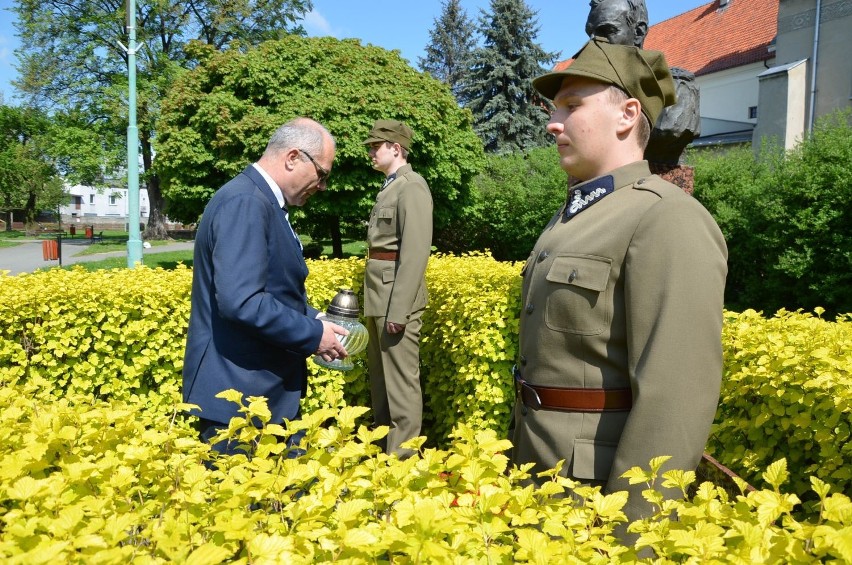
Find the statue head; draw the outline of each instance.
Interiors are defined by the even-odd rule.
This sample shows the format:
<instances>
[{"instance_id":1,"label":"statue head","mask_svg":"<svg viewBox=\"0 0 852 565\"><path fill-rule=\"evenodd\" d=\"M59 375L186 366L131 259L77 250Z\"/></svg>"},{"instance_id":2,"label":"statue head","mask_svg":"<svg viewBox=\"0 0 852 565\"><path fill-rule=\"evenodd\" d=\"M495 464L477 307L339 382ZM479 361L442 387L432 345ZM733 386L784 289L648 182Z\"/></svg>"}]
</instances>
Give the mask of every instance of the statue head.
<instances>
[{"instance_id":1,"label":"statue head","mask_svg":"<svg viewBox=\"0 0 852 565\"><path fill-rule=\"evenodd\" d=\"M586 32L590 37L597 36L606 38L611 44L630 45L642 48L648 28L648 18L646 5L644 0L590 0L591 9L585 27Z\"/></svg>"}]
</instances>

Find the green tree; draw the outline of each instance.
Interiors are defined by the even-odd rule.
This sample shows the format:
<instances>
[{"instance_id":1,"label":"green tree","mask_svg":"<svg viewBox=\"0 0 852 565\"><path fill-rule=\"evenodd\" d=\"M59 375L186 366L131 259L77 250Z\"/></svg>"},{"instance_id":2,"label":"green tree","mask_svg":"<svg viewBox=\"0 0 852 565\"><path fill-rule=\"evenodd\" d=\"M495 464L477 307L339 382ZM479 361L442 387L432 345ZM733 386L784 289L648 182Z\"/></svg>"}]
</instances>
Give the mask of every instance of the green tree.
<instances>
[{"instance_id":1,"label":"green tree","mask_svg":"<svg viewBox=\"0 0 852 565\"><path fill-rule=\"evenodd\" d=\"M725 298L726 306L736 310L759 307L755 301L761 297L753 291L765 292L764 284L767 279L766 264L763 256L771 245L766 236L765 221L762 217L770 203L768 189L770 185L773 167L765 160L756 160L751 147L737 147L719 154L703 150L687 152L687 159L695 171L694 197L704 205L715 219L725 238L729 251ZM767 157L775 153L767 153Z\"/></svg>"},{"instance_id":2,"label":"green tree","mask_svg":"<svg viewBox=\"0 0 852 565\"><path fill-rule=\"evenodd\" d=\"M7 223L7 230L11 229L11 211L16 210L23 210L25 223L28 227L35 223L36 214L41 210L55 210L63 200L63 183L49 153L49 142L53 129L50 120L40 111L29 108L0 106L0 209L10 214L10 219Z\"/></svg>"},{"instance_id":3,"label":"green tree","mask_svg":"<svg viewBox=\"0 0 852 565\"><path fill-rule=\"evenodd\" d=\"M492 153L501 153L549 144L549 137L545 129L549 116L550 102L538 95L532 86L532 79L546 71L544 65L552 65L558 54L546 52L535 42L539 29L534 12L528 8L524 0L490 0L490 13L481 12L479 30L484 39L484 45L472 52L470 74L462 95L474 116L474 129L482 140L486 151Z\"/></svg>"},{"instance_id":4,"label":"green tree","mask_svg":"<svg viewBox=\"0 0 852 565\"><path fill-rule=\"evenodd\" d=\"M20 78L15 84L28 104L51 110L60 110L78 126L78 131L68 133L66 139L86 139L93 134L101 142L88 146L91 151L101 146L104 153L101 166L107 174L126 139L127 122L128 56L122 45L127 43L125 0L19 0L14 9L18 16L17 26L22 45L16 52L19 60ZM165 204L157 176L151 173L154 156L152 146L156 133L160 99L182 68L195 65L186 46L195 40L216 49L225 49L233 44L248 46L289 33L304 33L297 21L313 8L310 0L237 0L226 2L219 0L137 0L137 14L132 15L140 48L137 54L137 121L144 182L148 192L151 208L145 235L147 239L165 238ZM69 158L64 162L71 168L81 163Z\"/></svg>"},{"instance_id":5,"label":"green tree","mask_svg":"<svg viewBox=\"0 0 852 565\"><path fill-rule=\"evenodd\" d=\"M465 10L461 7L460 0L446 0L442 5L441 17L435 19L433 27L430 31L430 42L425 49L425 56L418 59L419 68L448 85L459 103L464 104L463 88L469 71L469 57L476 46L475 29Z\"/></svg>"},{"instance_id":6,"label":"green tree","mask_svg":"<svg viewBox=\"0 0 852 565\"><path fill-rule=\"evenodd\" d=\"M363 47L359 41L289 36L244 52L233 50L218 53L207 47L197 54L201 64L178 80L164 101L157 144L158 168L175 217L185 222L196 221L213 192L261 155L273 130L292 117L304 115L323 123L337 139L337 154L327 190L314 196L306 206L307 212L293 211L297 228L318 238L332 237L335 256L342 254L341 226L357 224L361 238L364 234L363 220L367 218L382 178L371 168L364 140L376 118L402 119L416 132L409 161L425 177L432 191L436 229L450 220L466 200L469 183L482 166L482 146L472 129L470 112L459 107L446 85L426 74L414 70L397 53L371 46Z\"/></svg>"},{"instance_id":7,"label":"green tree","mask_svg":"<svg viewBox=\"0 0 852 565\"><path fill-rule=\"evenodd\" d=\"M818 121L812 133L785 158L776 172L770 191L773 205L765 208L768 214L777 213L768 217L769 236L780 244L777 250L777 262L773 267L773 282L778 291L780 305L790 308L823 306L833 313L852 313L852 298L849 291L852 286L852 212L849 204L852 200L852 110L847 109L824 117Z\"/></svg>"},{"instance_id":8,"label":"green tree","mask_svg":"<svg viewBox=\"0 0 852 565\"><path fill-rule=\"evenodd\" d=\"M852 112L847 110L820 119L813 132L793 150L785 154L775 147L765 147L756 159L749 148L713 155L691 153L688 160L695 168L695 195L711 212L725 236L729 250L729 272L726 287L726 306L740 311L749 307L771 314L781 308L810 310L821 305L830 315L852 312L852 300L848 291L852 284L852 214L848 204L852 196Z\"/></svg>"},{"instance_id":9,"label":"green tree","mask_svg":"<svg viewBox=\"0 0 852 565\"><path fill-rule=\"evenodd\" d=\"M463 215L437 234L436 243L439 247L456 252L489 249L494 259L510 261L523 260L528 256L541 232L566 198L567 190L567 177L559 165L559 156L554 146L533 149L527 152L518 152L487 156L484 171L473 180L472 204L466 208Z\"/></svg>"}]
</instances>

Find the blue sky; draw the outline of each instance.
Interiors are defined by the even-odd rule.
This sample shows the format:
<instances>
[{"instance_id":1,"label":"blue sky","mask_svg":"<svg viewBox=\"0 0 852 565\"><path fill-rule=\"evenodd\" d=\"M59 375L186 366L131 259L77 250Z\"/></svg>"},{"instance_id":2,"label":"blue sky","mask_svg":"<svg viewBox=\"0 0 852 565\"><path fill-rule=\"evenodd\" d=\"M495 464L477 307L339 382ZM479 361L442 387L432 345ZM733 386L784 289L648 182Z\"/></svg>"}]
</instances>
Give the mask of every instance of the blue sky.
<instances>
[{"instance_id":1,"label":"blue sky","mask_svg":"<svg viewBox=\"0 0 852 565\"><path fill-rule=\"evenodd\" d=\"M339 38L359 38L364 45L368 43L390 49L397 49L416 68L417 62L429 40L429 31L440 14L442 5L441 0L402 1L398 0L313 0L314 9L303 23L310 36L330 35ZM560 53L560 59L569 58L585 41L584 25L589 9L587 0L526 0L527 5L536 13L540 30L537 41L546 50ZM10 0L0 0L0 92L6 105L15 102L10 81L16 78L14 51L18 45L13 23L15 14L8 9L15 4ZM705 4L711 0L646 0L650 23L654 24ZM472 20L478 20L481 10L490 7L490 0L461 0L461 4Z\"/></svg>"}]
</instances>

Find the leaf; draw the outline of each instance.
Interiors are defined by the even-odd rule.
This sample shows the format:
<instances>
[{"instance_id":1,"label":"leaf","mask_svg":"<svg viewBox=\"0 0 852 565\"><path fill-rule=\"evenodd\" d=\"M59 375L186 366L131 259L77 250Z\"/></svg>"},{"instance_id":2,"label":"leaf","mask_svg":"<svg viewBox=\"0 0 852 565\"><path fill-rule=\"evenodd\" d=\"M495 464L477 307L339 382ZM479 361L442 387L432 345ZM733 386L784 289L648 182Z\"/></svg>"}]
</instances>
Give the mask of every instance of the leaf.
<instances>
[{"instance_id":1,"label":"leaf","mask_svg":"<svg viewBox=\"0 0 852 565\"><path fill-rule=\"evenodd\" d=\"M258 534L249 541L248 546L249 553L253 561L268 561L276 562L282 555L290 550L293 546L293 540L278 535Z\"/></svg>"},{"instance_id":2,"label":"leaf","mask_svg":"<svg viewBox=\"0 0 852 565\"><path fill-rule=\"evenodd\" d=\"M235 403L241 406L242 402L243 394L235 389L229 389L216 394L216 397Z\"/></svg>"},{"instance_id":3,"label":"leaf","mask_svg":"<svg viewBox=\"0 0 852 565\"><path fill-rule=\"evenodd\" d=\"M763 478L770 485L777 490L788 479L789 475L787 468L787 461L783 458L771 464L763 474Z\"/></svg>"},{"instance_id":4,"label":"leaf","mask_svg":"<svg viewBox=\"0 0 852 565\"><path fill-rule=\"evenodd\" d=\"M208 542L196 548L190 553L185 562L186 565L215 565L227 561L233 556L233 552L222 546L211 542Z\"/></svg>"},{"instance_id":5,"label":"leaf","mask_svg":"<svg viewBox=\"0 0 852 565\"><path fill-rule=\"evenodd\" d=\"M375 544L380 541L380 538L373 532L365 528L357 528L353 529L347 529L343 537L342 544L346 547L350 547L364 550L365 549L375 548Z\"/></svg>"},{"instance_id":6,"label":"leaf","mask_svg":"<svg viewBox=\"0 0 852 565\"><path fill-rule=\"evenodd\" d=\"M622 510L628 502L628 495L627 491L619 491L614 493L606 495L602 495L598 492L592 496L592 506L597 514L602 517L610 520L614 519L627 520Z\"/></svg>"},{"instance_id":7,"label":"leaf","mask_svg":"<svg viewBox=\"0 0 852 565\"><path fill-rule=\"evenodd\" d=\"M7 493L10 498L14 500L28 500L34 498L44 490L46 481L41 480L41 481L28 476L19 478L8 490Z\"/></svg>"}]
</instances>

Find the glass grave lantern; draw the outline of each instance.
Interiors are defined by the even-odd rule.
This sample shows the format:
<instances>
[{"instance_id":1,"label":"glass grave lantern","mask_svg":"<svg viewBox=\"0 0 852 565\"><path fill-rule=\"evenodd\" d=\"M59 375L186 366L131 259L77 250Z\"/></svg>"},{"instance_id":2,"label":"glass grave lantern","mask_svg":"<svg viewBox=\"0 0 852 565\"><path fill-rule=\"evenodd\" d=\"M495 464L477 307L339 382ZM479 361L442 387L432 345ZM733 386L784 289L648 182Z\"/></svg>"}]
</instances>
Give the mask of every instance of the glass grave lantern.
<instances>
[{"instance_id":1,"label":"glass grave lantern","mask_svg":"<svg viewBox=\"0 0 852 565\"><path fill-rule=\"evenodd\" d=\"M327 368L345 371L351 370L354 366L351 358L365 349L368 342L368 332L365 326L359 322L359 306L357 297L351 289L341 289L332 300L323 319L339 325L348 330L349 334L345 336L337 335L338 339L349 354L348 358L326 361L319 356L314 356L314 362Z\"/></svg>"}]
</instances>

